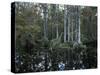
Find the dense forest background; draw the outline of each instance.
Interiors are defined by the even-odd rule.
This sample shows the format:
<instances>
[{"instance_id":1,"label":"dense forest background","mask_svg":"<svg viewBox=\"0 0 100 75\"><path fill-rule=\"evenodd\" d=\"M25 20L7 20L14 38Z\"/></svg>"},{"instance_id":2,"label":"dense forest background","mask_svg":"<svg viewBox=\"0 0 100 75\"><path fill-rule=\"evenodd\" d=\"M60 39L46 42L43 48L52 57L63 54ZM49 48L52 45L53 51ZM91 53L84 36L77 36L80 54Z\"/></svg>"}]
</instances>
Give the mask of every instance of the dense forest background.
<instances>
[{"instance_id":1,"label":"dense forest background","mask_svg":"<svg viewBox=\"0 0 100 75\"><path fill-rule=\"evenodd\" d=\"M16 43L15 68L16 72L31 72L48 71L67 70L77 69L81 69L96 68L97 66L97 7L87 6L79 6L52 4L31 3L18 2L16 2L15 5L15 25L16 31L15 35L16 37L15 39ZM59 66L60 64L64 66L61 67Z\"/></svg>"}]
</instances>

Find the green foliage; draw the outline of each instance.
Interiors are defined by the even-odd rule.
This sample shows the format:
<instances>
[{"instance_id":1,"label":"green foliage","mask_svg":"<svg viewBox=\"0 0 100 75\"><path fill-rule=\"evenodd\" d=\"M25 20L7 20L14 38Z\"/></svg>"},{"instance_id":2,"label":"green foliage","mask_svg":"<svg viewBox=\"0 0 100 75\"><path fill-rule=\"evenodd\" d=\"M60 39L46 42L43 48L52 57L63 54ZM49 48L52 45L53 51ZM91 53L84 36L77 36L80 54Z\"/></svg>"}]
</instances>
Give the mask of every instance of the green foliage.
<instances>
[{"instance_id":1,"label":"green foliage","mask_svg":"<svg viewBox=\"0 0 100 75\"><path fill-rule=\"evenodd\" d=\"M49 48L49 42L48 38L44 37L41 42L42 42L42 47L45 48Z\"/></svg>"},{"instance_id":2,"label":"green foliage","mask_svg":"<svg viewBox=\"0 0 100 75\"><path fill-rule=\"evenodd\" d=\"M62 32L61 34L58 38L54 39L53 38L50 42L50 48L58 48L61 42Z\"/></svg>"},{"instance_id":3,"label":"green foliage","mask_svg":"<svg viewBox=\"0 0 100 75\"><path fill-rule=\"evenodd\" d=\"M66 43L61 43L59 47L60 48L72 48L73 47L73 43L71 42L64 42Z\"/></svg>"},{"instance_id":4,"label":"green foliage","mask_svg":"<svg viewBox=\"0 0 100 75\"><path fill-rule=\"evenodd\" d=\"M86 45L75 43L74 42L73 48L82 48L82 49L86 48Z\"/></svg>"},{"instance_id":5,"label":"green foliage","mask_svg":"<svg viewBox=\"0 0 100 75\"><path fill-rule=\"evenodd\" d=\"M97 8L95 7L86 7L81 10L82 11L81 16L81 38L82 42L89 42L97 39L97 15L96 17L97 13Z\"/></svg>"}]
</instances>

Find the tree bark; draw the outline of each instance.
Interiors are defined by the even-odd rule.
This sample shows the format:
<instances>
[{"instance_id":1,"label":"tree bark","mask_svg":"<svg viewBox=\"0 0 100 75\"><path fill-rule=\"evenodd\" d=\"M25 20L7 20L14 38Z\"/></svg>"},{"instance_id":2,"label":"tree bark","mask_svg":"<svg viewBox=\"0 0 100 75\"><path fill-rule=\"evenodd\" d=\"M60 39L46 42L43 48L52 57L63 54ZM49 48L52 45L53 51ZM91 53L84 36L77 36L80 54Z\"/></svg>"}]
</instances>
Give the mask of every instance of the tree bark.
<instances>
[{"instance_id":1,"label":"tree bark","mask_svg":"<svg viewBox=\"0 0 100 75\"><path fill-rule=\"evenodd\" d=\"M47 7L46 3L43 7L44 13L43 11L44 15L44 37L47 38Z\"/></svg>"},{"instance_id":2,"label":"tree bark","mask_svg":"<svg viewBox=\"0 0 100 75\"><path fill-rule=\"evenodd\" d=\"M56 38L60 37L59 36L58 27L58 17L59 5L56 5Z\"/></svg>"},{"instance_id":3,"label":"tree bark","mask_svg":"<svg viewBox=\"0 0 100 75\"><path fill-rule=\"evenodd\" d=\"M67 14L66 9L66 5L64 5L64 42L66 42L66 30L67 32L66 26L67 21L66 23L66 21L67 17L66 19Z\"/></svg>"}]
</instances>

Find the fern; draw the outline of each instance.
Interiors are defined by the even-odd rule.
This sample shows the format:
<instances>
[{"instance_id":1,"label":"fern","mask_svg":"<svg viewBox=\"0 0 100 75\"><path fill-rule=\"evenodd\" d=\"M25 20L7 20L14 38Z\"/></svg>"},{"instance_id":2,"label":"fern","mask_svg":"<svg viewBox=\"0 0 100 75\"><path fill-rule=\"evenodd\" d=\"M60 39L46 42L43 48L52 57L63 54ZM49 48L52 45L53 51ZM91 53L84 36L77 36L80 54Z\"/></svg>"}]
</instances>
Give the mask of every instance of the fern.
<instances>
[{"instance_id":1,"label":"fern","mask_svg":"<svg viewBox=\"0 0 100 75\"><path fill-rule=\"evenodd\" d=\"M58 38L54 39L53 38L50 42L50 48L55 48L59 47L59 46L61 42L62 32L61 34Z\"/></svg>"}]
</instances>

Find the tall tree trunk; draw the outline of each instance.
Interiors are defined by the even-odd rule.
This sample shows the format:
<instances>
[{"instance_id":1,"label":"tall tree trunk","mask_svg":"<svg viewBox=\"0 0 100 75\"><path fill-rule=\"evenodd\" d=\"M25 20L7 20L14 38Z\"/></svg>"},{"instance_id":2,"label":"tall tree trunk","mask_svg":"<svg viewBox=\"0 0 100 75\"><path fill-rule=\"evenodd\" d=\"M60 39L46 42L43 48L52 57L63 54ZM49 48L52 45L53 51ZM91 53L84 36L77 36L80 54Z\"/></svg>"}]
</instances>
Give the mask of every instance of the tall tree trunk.
<instances>
[{"instance_id":1,"label":"tall tree trunk","mask_svg":"<svg viewBox=\"0 0 100 75\"><path fill-rule=\"evenodd\" d=\"M55 23L55 18L56 16L55 15L56 5L52 4L51 7L51 16L52 20L50 21L52 21L51 30L52 38L51 39L55 38L54 37L54 33Z\"/></svg>"},{"instance_id":2,"label":"tall tree trunk","mask_svg":"<svg viewBox=\"0 0 100 75\"><path fill-rule=\"evenodd\" d=\"M71 19L72 26L71 29L71 35L72 33L71 37L71 41L73 41L73 26L74 22L73 21L73 16Z\"/></svg>"},{"instance_id":3,"label":"tall tree trunk","mask_svg":"<svg viewBox=\"0 0 100 75\"><path fill-rule=\"evenodd\" d=\"M69 14L68 21L68 42L70 42L70 16Z\"/></svg>"},{"instance_id":4,"label":"tall tree trunk","mask_svg":"<svg viewBox=\"0 0 100 75\"><path fill-rule=\"evenodd\" d=\"M75 42L81 43L80 37L81 39L80 34L80 7L78 6L76 6L75 11L76 9L75 20L76 23L75 26L76 24L75 29Z\"/></svg>"},{"instance_id":5,"label":"tall tree trunk","mask_svg":"<svg viewBox=\"0 0 100 75\"><path fill-rule=\"evenodd\" d=\"M44 15L44 37L47 38L47 7L46 3L43 7L44 13L43 11Z\"/></svg>"},{"instance_id":6,"label":"tall tree trunk","mask_svg":"<svg viewBox=\"0 0 100 75\"><path fill-rule=\"evenodd\" d=\"M77 7L76 5L75 17L75 42L77 42Z\"/></svg>"},{"instance_id":7,"label":"tall tree trunk","mask_svg":"<svg viewBox=\"0 0 100 75\"><path fill-rule=\"evenodd\" d=\"M80 7L78 7L78 43L81 43L80 36Z\"/></svg>"},{"instance_id":8,"label":"tall tree trunk","mask_svg":"<svg viewBox=\"0 0 100 75\"><path fill-rule=\"evenodd\" d=\"M67 24L66 20L66 16L67 14L66 9L66 5L64 5L64 42L66 42L66 30L67 32L66 26L66 22Z\"/></svg>"},{"instance_id":9,"label":"tall tree trunk","mask_svg":"<svg viewBox=\"0 0 100 75\"><path fill-rule=\"evenodd\" d=\"M70 22L71 24L70 19L71 19L70 16L71 18L70 11L70 6L67 6L68 16L67 15L68 19L68 42L70 42L70 24L71 26Z\"/></svg>"},{"instance_id":10,"label":"tall tree trunk","mask_svg":"<svg viewBox=\"0 0 100 75\"><path fill-rule=\"evenodd\" d=\"M56 38L60 37L59 36L58 27L58 17L59 5L56 5Z\"/></svg>"}]
</instances>

